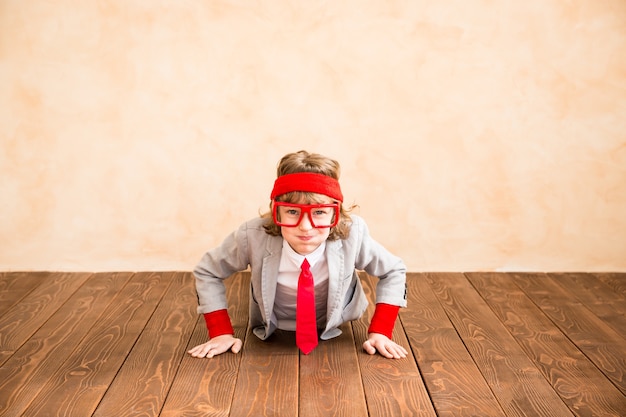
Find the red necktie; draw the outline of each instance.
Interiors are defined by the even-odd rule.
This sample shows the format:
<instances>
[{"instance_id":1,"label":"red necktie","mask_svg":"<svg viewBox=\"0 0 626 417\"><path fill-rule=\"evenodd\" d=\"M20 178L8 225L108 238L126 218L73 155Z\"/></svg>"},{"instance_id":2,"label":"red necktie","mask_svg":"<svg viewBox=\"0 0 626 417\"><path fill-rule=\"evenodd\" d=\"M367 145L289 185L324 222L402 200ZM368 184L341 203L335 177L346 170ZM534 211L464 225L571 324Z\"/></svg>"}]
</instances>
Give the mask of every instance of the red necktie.
<instances>
[{"instance_id":1,"label":"red necktie","mask_svg":"<svg viewBox=\"0 0 626 417\"><path fill-rule=\"evenodd\" d=\"M296 319L296 344L304 354L308 354L318 345L315 298L314 291L314 280L309 268L309 263L305 258L302 264L298 283L297 296Z\"/></svg>"}]
</instances>

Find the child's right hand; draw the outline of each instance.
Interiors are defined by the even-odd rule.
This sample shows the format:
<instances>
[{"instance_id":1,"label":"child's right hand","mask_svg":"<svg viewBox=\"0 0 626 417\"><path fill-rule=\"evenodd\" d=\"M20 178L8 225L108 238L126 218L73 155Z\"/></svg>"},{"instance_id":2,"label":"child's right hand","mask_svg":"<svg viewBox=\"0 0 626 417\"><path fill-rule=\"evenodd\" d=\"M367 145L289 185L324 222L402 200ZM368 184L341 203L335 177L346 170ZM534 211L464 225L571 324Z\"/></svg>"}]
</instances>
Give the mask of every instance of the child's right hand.
<instances>
[{"instance_id":1,"label":"child's right hand","mask_svg":"<svg viewBox=\"0 0 626 417\"><path fill-rule=\"evenodd\" d=\"M211 339L206 343L196 346L187 352L192 356L198 358L210 358L223 353L230 349L233 353L238 353L241 349L243 344L241 340L229 334L226 334L218 336Z\"/></svg>"}]
</instances>

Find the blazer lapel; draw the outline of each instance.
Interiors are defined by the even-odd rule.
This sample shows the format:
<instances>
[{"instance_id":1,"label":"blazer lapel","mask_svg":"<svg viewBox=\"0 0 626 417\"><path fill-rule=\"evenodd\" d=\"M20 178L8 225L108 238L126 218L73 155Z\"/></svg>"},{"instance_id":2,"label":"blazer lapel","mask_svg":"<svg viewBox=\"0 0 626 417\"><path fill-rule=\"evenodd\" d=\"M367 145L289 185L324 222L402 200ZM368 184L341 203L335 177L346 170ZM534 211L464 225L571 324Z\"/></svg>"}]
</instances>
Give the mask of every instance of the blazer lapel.
<instances>
[{"instance_id":1,"label":"blazer lapel","mask_svg":"<svg viewBox=\"0 0 626 417\"><path fill-rule=\"evenodd\" d=\"M331 320L332 317L340 316L342 308L341 304L343 291L343 281L345 265L343 251L341 250L343 245L341 240L336 240L332 241L327 241L326 248L326 254L329 274L328 291L327 318L327 323L335 322L337 320Z\"/></svg>"},{"instance_id":2,"label":"blazer lapel","mask_svg":"<svg viewBox=\"0 0 626 417\"><path fill-rule=\"evenodd\" d=\"M280 258L282 250L282 239L269 239L268 241L266 255L263 259L263 263L261 275L261 283L263 306L263 311L265 322L269 324L272 316L277 284L277 278L280 262Z\"/></svg>"}]
</instances>

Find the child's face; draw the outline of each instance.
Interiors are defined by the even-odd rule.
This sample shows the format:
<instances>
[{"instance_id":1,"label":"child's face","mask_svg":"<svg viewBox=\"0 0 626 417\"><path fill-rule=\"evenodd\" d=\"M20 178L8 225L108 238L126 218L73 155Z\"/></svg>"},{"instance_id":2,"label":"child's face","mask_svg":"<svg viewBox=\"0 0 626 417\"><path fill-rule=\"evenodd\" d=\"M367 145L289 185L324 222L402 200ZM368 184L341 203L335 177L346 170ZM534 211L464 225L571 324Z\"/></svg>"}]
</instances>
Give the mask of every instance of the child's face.
<instances>
[{"instance_id":1,"label":"child's face","mask_svg":"<svg viewBox=\"0 0 626 417\"><path fill-rule=\"evenodd\" d=\"M330 228L316 228L312 226L306 213L299 225L295 227L281 227L281 232L283 237L296 252L301 255L307 255L311 253L321 245L329 236L330 232Z\"/></svg>"},{"instance_id":2,"label":"child's face","mask_svg":"<svg viewBox=\"0 0 626 417\"><path fill-rule=\"evenodd\" d=\"M311 253L321 245L324 241L328 239L331 230L329 227L317 228L312 225L308 213L303 213L299 224L294 227L281 227L281 233L283 237L296 252L301 255L307 255ZM328 204L334 202L329 198L324 195L322 201L316 201L315 204ZM302 203L307 204L307 202L302 202Z\"/></svg>"}]
</instances>

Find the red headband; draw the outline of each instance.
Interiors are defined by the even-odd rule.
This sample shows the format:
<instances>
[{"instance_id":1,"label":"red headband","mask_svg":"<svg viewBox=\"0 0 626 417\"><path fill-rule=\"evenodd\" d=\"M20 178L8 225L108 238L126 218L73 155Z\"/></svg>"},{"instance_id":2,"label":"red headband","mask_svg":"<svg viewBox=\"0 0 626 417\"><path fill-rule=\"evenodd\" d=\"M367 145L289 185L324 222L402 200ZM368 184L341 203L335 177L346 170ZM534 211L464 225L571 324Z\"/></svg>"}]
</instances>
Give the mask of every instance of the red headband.
<instances>
[{"instance_id":1,"label":"red headband","mask_svg":"<svg viewBox=\"0 0 626 417\"><path fill-rule=\"evenodd\" d=\"M343 202L343 197L339 183L336 179L322 174L307 172L301 172L299 173L289 174L278 177L275 181L271 196L272 201L276 197L289 192L297 191L319 193L330 197L339 201Z\"/></svg>"}]
</instances>

